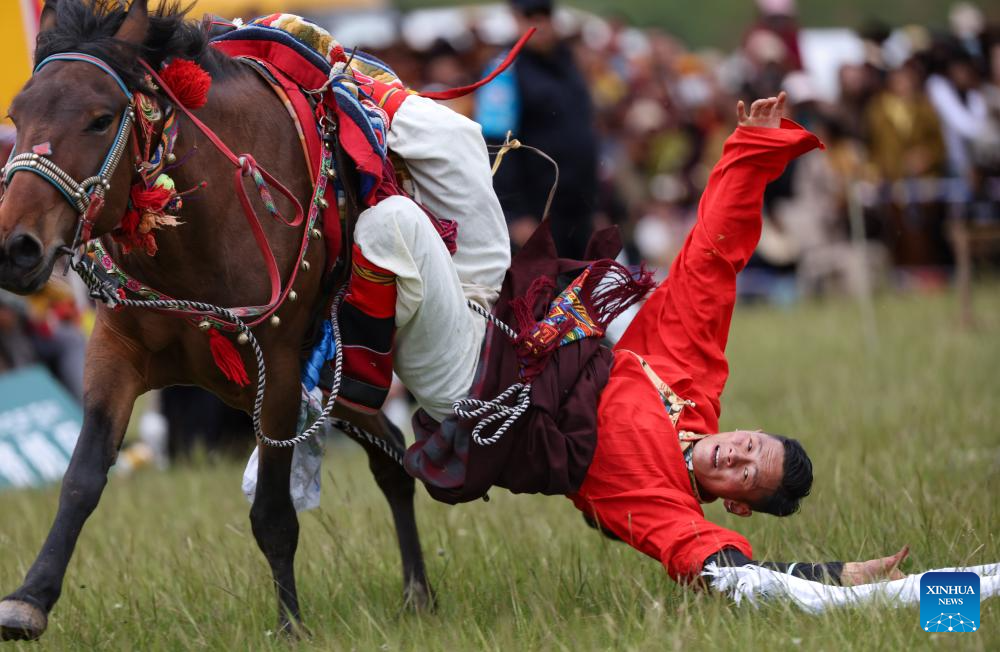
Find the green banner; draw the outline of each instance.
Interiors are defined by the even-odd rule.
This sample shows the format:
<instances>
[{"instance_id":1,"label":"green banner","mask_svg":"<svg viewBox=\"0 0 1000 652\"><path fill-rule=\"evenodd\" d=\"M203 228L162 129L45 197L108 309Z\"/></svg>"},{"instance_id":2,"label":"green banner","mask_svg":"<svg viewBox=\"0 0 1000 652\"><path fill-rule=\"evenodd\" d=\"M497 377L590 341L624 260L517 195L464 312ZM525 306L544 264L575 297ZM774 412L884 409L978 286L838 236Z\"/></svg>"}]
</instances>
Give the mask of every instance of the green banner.
<instances>
[{"instance_id":1,"label":"green banner","mask_svg":"<svg viewBox=\"0 0 1000 652\"><path fill-rule=\"evenodd\" d=\"M60 385L42 367L31 367L0 376L0 491L7 489L40 486L59 481L66 470L82 424L82 413L80 407Z\"/></svg>"}]
</instances>

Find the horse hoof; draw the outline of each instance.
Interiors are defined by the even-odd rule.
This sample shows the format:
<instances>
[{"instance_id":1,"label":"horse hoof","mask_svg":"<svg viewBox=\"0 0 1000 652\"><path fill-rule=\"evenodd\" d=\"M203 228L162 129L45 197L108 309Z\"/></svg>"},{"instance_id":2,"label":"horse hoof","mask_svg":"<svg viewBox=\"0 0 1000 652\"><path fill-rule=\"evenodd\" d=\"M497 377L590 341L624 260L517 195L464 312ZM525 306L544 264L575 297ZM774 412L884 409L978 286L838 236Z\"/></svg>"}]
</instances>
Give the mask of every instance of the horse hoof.
<instances>
[{"instance_id":1,"label":"horse hoof","mask_svg":"<svg viewBox=\"0 0 1000 652\"><path fill-rule=\"evenodd\" d=\"M436 598L433 591L429 585L425 583L414 581L409 584L404 588L403 605L405 610L417 613L424 613L436 611Z\"/></svg>"},{"instance_id":2,"label":"horse hoof","mask_svg":"<svg viewBox=\"0 0 1000 652\"><path fill-rule=\"evenodd\" d=\"M27 602L12 599L0 602L0 640L36 640L43 634L47 626L47 616L41 609Z\"/></svg>"}]
</instances>

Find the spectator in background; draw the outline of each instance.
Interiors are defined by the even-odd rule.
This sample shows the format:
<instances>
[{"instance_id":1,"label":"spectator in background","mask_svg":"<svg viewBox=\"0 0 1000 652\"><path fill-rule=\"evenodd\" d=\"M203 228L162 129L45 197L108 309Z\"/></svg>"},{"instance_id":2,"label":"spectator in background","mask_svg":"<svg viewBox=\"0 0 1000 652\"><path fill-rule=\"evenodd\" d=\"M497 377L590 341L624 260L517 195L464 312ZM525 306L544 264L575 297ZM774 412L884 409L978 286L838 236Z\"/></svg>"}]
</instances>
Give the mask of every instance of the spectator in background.
<instances>
[{"instance_id":1,"label":"spectator in background","mask_svg":"<svg viewBox=\"0 0 1000 652\"><path fill-rule=\"evenodd\" d=\"M524 144L541 149L559 165L559 184L550 214L553 237L560 257L582 258L592 230L592 217L596 201L598 154L594 112L589 88L575 61L572 49L558 35L553 25L553 0L510 0L521 34L532 28L538 29L511 69L477 93L476 120L482 125L487 142L493 145L503 143L509 131ZM496 175L494 184L507 218L514 247L521 245L542 217L554 176L551 164L533 152L520 150L508 153Z\"/></svg>"},{"instance_id":2,"label":"spectator in background","mask_svg":"<svg viewBox=\"0 0 1000 652\"><path fill-rule=\"evenodd\" d=\"M746 93L753 96L774 94L780 90L782 81L788 73L803 69L799 45L799 28L796 16L797 12L795 0L757 0L758 18L746 33L743 44L743 52L749 62L751 70L747 83Z\"/></svg>"},{"instance_id":3,"label":"spectator in background","mask_svg":"<svg viewBox=\"0 0 1000 652\"><path fill-rule=\"evenodd\" d=\"M4 291L0 291L0 374L30 364L35 361L34 351L28 333L25 302L22 298Z\"/></svg>"},{"instance_id":4,"label":"spectator in background","mask_svg":"<svg viewBox=\"0 0 1000 652\"><path fill-rule=\"evenodd\" d=\"M27 298L29 330L35 354L40 362L46 365L63 386L80 402L83 398L83 382L85 359L86 337L81 326L82 310L73 287L68 280L53 278L39 291Z\"/></svg>"},{"instance_id":5,"label":"spectator in background","mask_svg":"<svg viewBox=\"0 0 1000 652\"><path fill-rule=\"evenodd\" d=\"M985 39L987 57L986 61L989 78L982 88L987 108L987 127L983 138L977 142L974 155L982 167L985 174L991 176L1000 176L1000 28L997 29Z\"/></svg>"},{"instance_id":6,"label":"spectator in background","mask_svg":"<svg viewBox=\"0 0 1000 652\"><path fill-rule=\"evenodd\" d=\"M934 183L946 170L946 154L941 125L934 107L923 89L923 71L915 59L910 60L887 73L884 89L873 98L866 111L865 118L869 159L877 181L883 184L883 201L875 210L881 223L887 226L883 234L897 264L907 266L925 266L947 263L949 255L944 236L944 207L941 195L924 193L918 201L914 181L924 179Z\"/></svg>"},{"instance_id":7,"label":"spectator in background","mask_svg":"<svg viewBox=\"0 0 1000 652\"><path fill-rule=\"evenodd\" d=\"M38 292L26 298L0 291L0 370L9 370L35 363L44 364L73 397L81 402L83 393L84 354L86 338L80 324L81 312L72 288L64 281L54 279Z\"/></svg>"},{"instance_id":8,"label":"spectator in background","mask_svg":"<svg viewBox=\"0 0 1000 652\"><path fill-rule=\"evenodd\" d=\"M251 418L247 414L228 406L211 393L198 387L174 386L162 390L160 397L160 409L167 422L167 435L166 451L172 463L189 460L198 451L214 456L229 456L239 459L245 458L254 444Z\"/></svg>"},{"instance_id":9,"label":"spectator in background","mask_svg":"<svg viewBox=\"0 0 1000 652\"><path fill-rule=\"evenodd\" d=\"M475 81L469 76L469 71L456 48L445 39L437 39L426 54L424 70L425 83L422 90L427 91L442 91L467 85ZM452 110L467 117L472 117L474 110L474 96L469 95L442 102Z\"/></svg>"},{"instance_id":10,"label":"spectator in background","mask_svg":"<svg viewBox=\"0 0 1000 652\"><path fill-rule=\"evenodd\" d=\"M911 61L888 73L885 89L874 98L866 110L865 120L869 141L870 159L879 178L885 181L897 181L901 179L941 175L944 170L945 154L940 125L936 111L923 91L920 72L915 62Z\"/></svg>"},{"instance_id":11,"label":"spectator in background","mask_svg":"<svg viewBox=\"0 0 1000 652\"><path fill-rule=\"evenodd\" d=\"M972 144L986 133L988 112L985 99L980 89L981 82L979 73L972 57L965 50L950 43L945 43L936 48L934 54L934 71L927 81L927 92L931 102L937 111L943 127L945 143L947 148L948 171L951 176L972 181L974 171L972 153Z\"/></svg>"},{"instance_id":12,"label":"spectator in background","mask_svg":"<svg viewBox=\"0 0 1000 652\"><path fill-rule=\"evenodd\" d=\"M797 9L795 0L756 0L759 15L757 20L748 32L744 42L746 46L763 35L776 37L784 47L784 60L790 71L802 70L802 63L798 39L799 26L797 20Z\"/></svg>"}]
</instances>

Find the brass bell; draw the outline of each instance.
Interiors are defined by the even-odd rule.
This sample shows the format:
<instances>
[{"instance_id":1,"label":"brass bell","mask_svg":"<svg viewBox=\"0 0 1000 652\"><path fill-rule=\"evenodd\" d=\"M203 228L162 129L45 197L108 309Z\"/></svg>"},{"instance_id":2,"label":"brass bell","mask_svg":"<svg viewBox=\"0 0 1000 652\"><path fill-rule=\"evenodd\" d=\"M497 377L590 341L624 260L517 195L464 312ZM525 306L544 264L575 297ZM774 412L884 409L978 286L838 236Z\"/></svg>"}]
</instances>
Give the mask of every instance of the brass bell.
<instances>
[{"instance_id":1,"label":"brass bell","mask_svg":"<svg viewBox=\"0 0 1000 652\"><path fill-rule=\"evenodd\" d=\"M208 332L212 328L212 324L207 320L202 320L198 325L199 330L203 332Z\"/></svg>"},{"instance_id":2,"label":"brass bell","mask_svg":"<svg viewBox=\"0 0 1000 652\"><path fill-rule=\"evenodd\" d=\"M331 167L325 170L325 172L326 176L332 179L336 178L337 174L335 168Z\"/></svg>"},{"instance_id":3,"label":"brass bell","mask_svg":"<svg viewBox=\"0 0 1000 652\"><path fill-rule=\"evenodd\" d=\"M245 347L249 342L249 337L247 333L240 333L237 338L237 343Z\"/></svg>"},{"instance_id":4,"label":"brass bell","mask_svg":"<svg viewBox=\"0 0 1000 652\"><path fill-rule=\"evenodd\" d=\"M281 322L280 318L276 315L273 315L270 320L270 324L271 326L276 328L280 326Z\"/></svg>"},{"instance_id":5,"label":"brass bell","mask_svg":"<svg viewBox=\"0 0 1000 652\"><path fill-rule=\"evenodd\" d=\"M170 165L171 164L175 163L177 159L176 155L173 153L169 153L167 156L167 161Z\"/></svg>"},{"instance_id":6,"label":"brass bell","mask_svg":"<svg viewBox=\"0 0 1000 652\"><path fill-rule=\"evenodd\" d=\"M325 209L329 207L329 203L328 202L325 198L321 197L317 200L317 202L318 206L323 209Z\"/></svg>"},{"instance_id":7,"label":"brass bell","mask_svg":"<svg viewBox=\"0 0 1000 652\"><path fill-rule=\"evenodd\" d=\"M307 272L311 269L311 265L308 260L303 260L301 263L300 267L303 272Z\"/></svg>"},{"instance_id":8,"label":"brass bell","mask_svg":"<svg viewBox=\"0 0 1000 652\"><path fill-rule=\"evenodd\" d=\"M293 302L297 301L298 297L297 293L294 290L289 292L288 297L289 302Z\"/></svg>"},{"instance_id":9,"label":"brass bell","mask_svg":"<svg viewBox=\"0 0 1000 652\"><path fill-rule=\"evenodd\" d=\"M315 240L317 240L321 238L322 237L322 233L319 229L313 228L310 233L310 237Z\"/></svg>"}]
</instances>

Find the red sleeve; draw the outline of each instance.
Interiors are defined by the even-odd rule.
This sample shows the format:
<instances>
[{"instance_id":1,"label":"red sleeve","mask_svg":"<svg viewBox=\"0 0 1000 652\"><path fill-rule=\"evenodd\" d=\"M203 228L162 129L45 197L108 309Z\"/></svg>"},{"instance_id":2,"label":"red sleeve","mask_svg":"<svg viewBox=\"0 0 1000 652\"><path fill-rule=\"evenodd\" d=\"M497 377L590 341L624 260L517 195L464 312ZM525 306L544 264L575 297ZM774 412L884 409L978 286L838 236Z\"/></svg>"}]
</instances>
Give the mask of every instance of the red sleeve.
<instances>
[{"instance_id":1,"label":"red sleeve","mask_svg":"<svg viewBox=\"0 0 1000 652\"><path fill-rule=\"evenodd\" d=\"M616 347L633 350L644 358L672 388L679 371L692 380L690 390L673 389L698 405L685 411L679 427L697 432L717 432L720 409L720 397L729 372L725 351L736 294L736 275L747 263L759 241L762 224L761 210L765 185L779 176L791 160L823 144L818 138L793 122L784 120L780 129L739 127L726 142L721 160L714 168L700 202L697 221L672 265L668 277L647 301Z\"/></svg>"},{"instance_id":2,"label":"red sleeve","mask_svg":"<svg viewBox=\"0 0 1000 652\"><path fill-rule=\"evenodd\" d=\"M615 361L610 379L602 394L598 411L598 435L597 448L583 485L571 498L579 509L596 517L601 524L641 552L660 561L674 580L685 581L699 575L705 559L727 547L735 548L752 559L752 547L742 535L707 521L690 488L688 475L677 440L677 434L657 394L633 356L618 356Z\"/></svg>"},{"instance_id":3,"label":"red sleeve","mask_svg":"<svg viewBox=\"0 0 1000 652\"><path fill-rule=\"evenodd\" d=\"M580 509L595 517L601 524L637 550L661 562L672 579L686 583L700 574L706 559L727 547L735 548L752 559L752 549L746 537L708 521L697 506L688 504L694 499L680 491L654 487L597 499L582 504L579 497L573 498Z\"/></svg>"}]
</instances>

